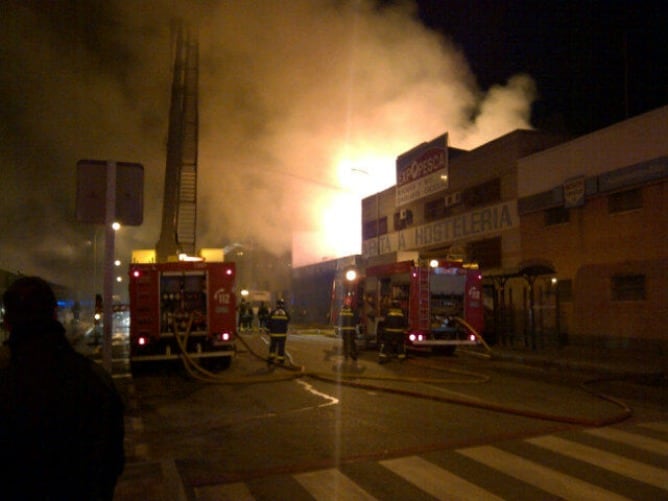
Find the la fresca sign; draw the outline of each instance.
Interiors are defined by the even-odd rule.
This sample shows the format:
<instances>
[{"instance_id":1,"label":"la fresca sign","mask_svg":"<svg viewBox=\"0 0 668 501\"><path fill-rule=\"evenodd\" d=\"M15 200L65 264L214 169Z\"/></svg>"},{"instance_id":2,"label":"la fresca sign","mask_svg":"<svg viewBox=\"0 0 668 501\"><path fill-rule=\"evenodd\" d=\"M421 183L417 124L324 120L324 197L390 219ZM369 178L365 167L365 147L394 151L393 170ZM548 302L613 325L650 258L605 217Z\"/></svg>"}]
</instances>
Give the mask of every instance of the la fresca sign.
<instances>
[{"instance_id":1,"label":"la fresca sign","mask_svg":"<svg viewBox=\"0 0 668 501\"><path fill-rule=\"evenodd\" d=\"M448 138L447 133L427 143L422 144L399 156L396 161L396 205L400 206L441 191L448 188L448 167L447 144Z\"/></svg>"},{"instance_id":2,"label":"la fresca sign","mask_svg":"<svg viewBox=\"0 0 668 501\"><path fill-rule=\"evenodd\" d=\"M516 200L513 200L437 221L391 233L363 241L362 246L363 255L368 257L402 251L407 251L440 244L446 244L464 240L473 240L518 227L519 219Z\"/></svg>"}]
</instances>

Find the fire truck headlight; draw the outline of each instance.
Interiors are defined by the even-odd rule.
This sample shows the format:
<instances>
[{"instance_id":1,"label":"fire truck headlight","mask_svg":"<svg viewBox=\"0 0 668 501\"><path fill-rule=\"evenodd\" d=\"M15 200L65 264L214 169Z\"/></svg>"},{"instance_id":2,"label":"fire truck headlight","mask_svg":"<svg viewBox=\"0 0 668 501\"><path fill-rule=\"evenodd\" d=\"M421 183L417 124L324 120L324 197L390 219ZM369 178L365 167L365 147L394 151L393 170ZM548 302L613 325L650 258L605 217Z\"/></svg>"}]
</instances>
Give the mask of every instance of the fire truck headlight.
<instances>
[{"instance_id":1,"label":"fire truck headlight","mask_svg":"<svg viewBox=\"0 0 668 501\"><path fill-rule=\"evenodd\" d=\"M220 332L219 338L220 340L225 342L230 341L231 337L231 336L229 332L222 332L221 334Z\"/></svg>"},{"instance_id":2,"label":"fire truck headlight","mask_svg":"<svg viewBox=\"0 0 668 501\"><path fill-rule=\"evenodd\" d=\"M135 278L139 278L141 275L141 271L137 270L133 270L132 273L132 277Z\"/></svg>"},{"instance_id":3,"label":"fire truck headlight","mask_svg":"<svg viewBox=\"0 0 668 501\"><path fill-rule=\"evenodd\" d=\"M137 341L138 345L143 346L145 346L147 343L147 338L143 336L140 336Z\"/></svg>"},{"instance_id":4,"label":"fire truck headlight","mask_svg":"<svg viewBox=\"0 0 668 501\"><path fill-rule=\"evenodd\" d=\"M469 336L469 340L472 341L476 341L476 336L474 334L470 334Z\"/></svg>"}]
</instances>

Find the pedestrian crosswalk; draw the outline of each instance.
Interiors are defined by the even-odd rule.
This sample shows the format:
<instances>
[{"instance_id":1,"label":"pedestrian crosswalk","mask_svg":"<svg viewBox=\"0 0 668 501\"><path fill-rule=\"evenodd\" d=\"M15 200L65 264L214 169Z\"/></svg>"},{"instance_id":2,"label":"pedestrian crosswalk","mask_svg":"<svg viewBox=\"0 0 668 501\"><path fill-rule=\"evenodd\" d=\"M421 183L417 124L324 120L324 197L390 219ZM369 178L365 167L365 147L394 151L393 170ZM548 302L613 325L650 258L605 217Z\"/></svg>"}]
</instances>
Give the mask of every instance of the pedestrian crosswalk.
<instances>
[{"instance_id":1,"label":"pedestrian crosswalk","mask_svg":"<svg viewBox=\"0 0 668 501\"><path fill-rule=\"evenodd\" d=\"M291 474L274 475L242 482L196 487L194 496L199 500L243 500L279 499L328 501L339 500L409 499L470 500L531 499L608 500L668 500L668 422L651 422L639 424L563 432L521 440L442 451L432 451L419 455L341 465L337 467Z\"/></svg>"}]
</instances>

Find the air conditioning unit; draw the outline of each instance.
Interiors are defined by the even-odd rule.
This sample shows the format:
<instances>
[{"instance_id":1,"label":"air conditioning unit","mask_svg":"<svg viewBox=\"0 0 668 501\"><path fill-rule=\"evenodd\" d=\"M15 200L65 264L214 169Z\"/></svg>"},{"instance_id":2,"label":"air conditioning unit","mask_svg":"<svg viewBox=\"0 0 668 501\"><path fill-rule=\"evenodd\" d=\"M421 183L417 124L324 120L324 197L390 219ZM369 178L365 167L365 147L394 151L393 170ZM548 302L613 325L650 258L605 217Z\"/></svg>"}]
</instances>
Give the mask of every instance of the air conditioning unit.
<instances>
[{"instance_id":1,"label":"air conditioning unit","mask_svg":"<svg viewBox=\"0 0 668 501\"><path fill-rule=\"evenodd\" d=\"M401 220L406 220L408 217L408 211L405 209L401 209L399 215Z\"/></svg>"},{"instance_id":2,"label":"air conditioning unit","mask_svg":"<svg viewBox=\"0 0 668 501\"><path fill-rule=\"evenodd\" d=\"M445 196L445 207L450 207L461 203L461 192L455 192Z\"/></svg>"}]
</instances>

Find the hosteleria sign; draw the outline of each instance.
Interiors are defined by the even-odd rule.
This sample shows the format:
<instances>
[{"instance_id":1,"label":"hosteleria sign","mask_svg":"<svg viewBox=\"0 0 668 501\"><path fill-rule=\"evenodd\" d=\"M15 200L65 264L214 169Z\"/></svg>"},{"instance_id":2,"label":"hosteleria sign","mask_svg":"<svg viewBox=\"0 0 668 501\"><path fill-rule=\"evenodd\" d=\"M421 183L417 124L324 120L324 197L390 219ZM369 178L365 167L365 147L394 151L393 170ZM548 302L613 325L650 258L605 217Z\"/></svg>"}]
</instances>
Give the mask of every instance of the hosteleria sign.
<instances>
[{"instance_id":1,"label":"hosteleria sign","mask_svg":"<svg viewBox=\"0 0 668 501\"><path fill-rule=\"evenodd\" d=\"M456 216L392 233L366 240L362 244L362 253L367 257L402 251L418 250L425 247L453 243L459 241L469 241L518 227L519 223L516 200L514 200L491 206L485 207Z\"/></svg>"},{"instance_id":2,"label":"hosteleria sign","mask_svg":"<svg viewBox=\"0 0 668 501\"><path fill-rule=\"evenodd\" d=\"M447 188L448 171L447 132L428 143L424 143L397 157L396 166L397 181L396 186L396 205L400 206L425 197L443 190Z\"/></svg>"}]
</instances>

